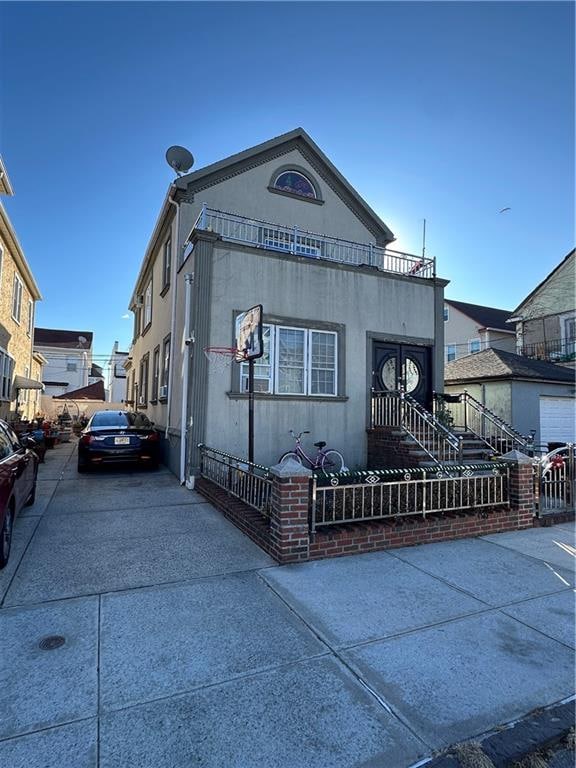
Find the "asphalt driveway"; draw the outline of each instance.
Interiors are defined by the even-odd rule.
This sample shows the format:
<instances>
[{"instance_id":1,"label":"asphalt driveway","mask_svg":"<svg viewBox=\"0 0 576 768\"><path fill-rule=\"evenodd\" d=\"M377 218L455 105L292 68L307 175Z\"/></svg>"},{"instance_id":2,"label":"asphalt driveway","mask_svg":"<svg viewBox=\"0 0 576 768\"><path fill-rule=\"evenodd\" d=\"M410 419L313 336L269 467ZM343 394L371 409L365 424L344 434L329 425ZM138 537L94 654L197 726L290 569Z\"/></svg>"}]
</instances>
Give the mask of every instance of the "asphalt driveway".
<instances>
[{"instance_id":1,"label":"asphalt driveway","mask_svg":"<svg viewBox=\"0 0 576 768\"><path fill-rule=\"evenodd\" d=\"M471 738L574 694L574 526L566 525L290 566L280 567L197 494L182 488L168 471L77 475L73 443L48 452L40 473L37 501L16 521L11 561L0 577L0 764L16 768L246 768L409 767L456 741ZM62 646L48 640L56 636L64 638Z\"/></svg>"}]
</instances>

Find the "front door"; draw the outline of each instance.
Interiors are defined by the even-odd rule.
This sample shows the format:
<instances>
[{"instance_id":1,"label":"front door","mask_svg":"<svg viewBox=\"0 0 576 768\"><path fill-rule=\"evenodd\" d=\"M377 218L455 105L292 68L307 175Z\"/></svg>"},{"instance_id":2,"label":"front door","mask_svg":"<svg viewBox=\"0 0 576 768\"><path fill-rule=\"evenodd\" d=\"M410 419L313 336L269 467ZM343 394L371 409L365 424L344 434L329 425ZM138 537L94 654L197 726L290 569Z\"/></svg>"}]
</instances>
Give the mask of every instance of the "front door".
<instances>
[{"instance_id":1,"label":"front door","mask_svg":"<svg viewBox=\"0 0 576 768\"><path fill-rule=\"evenodd\" d=\"M432 351L427 347L412 345L405 345L374 341L373 346L373 377L372 386L374 391L398 391L401 387L427 409L431 411L432 401L431 370L430 360Z\"/></svg>"}]
</instances>

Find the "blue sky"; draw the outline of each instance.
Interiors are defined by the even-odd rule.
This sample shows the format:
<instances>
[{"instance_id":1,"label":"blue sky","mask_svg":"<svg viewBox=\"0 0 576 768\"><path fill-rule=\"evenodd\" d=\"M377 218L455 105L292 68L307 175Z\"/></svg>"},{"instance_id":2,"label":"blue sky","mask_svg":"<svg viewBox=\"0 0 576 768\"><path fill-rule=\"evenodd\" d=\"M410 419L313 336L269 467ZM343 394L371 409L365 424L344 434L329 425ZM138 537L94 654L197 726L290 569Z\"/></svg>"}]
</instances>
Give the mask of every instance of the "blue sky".
<instances>
[{"instance_id":1,"label":"blue sky","mask_svg":"<svg viewBox=\"0 0 576 768\"><path fill-rule=\"evenodd\" d=\"M420 253L423 217L427 219L427 254L437 257L439 275L451 280L446 292L448 298L513 309L574 246L574 5L554 2L250 3L7 3L0 5L1 52L0 146L16 195L4 202L45 299L37 308L37 325L95 331L95 354L107 356L115 339L126 349L131 339L132 321L123 319L143 254L172 174L163 157L168 145L183 144L195 154L197 168L301 125L396 234L399 248Z\"/></svg>"}]
</instances>

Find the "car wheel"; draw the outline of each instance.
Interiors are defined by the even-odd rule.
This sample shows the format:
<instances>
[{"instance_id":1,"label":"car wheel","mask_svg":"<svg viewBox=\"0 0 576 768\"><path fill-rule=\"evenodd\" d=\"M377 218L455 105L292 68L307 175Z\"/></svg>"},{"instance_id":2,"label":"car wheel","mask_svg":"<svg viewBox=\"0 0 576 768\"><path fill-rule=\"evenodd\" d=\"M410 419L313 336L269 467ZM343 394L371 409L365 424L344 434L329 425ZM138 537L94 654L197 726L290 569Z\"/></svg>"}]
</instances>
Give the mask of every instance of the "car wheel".
<instances>
[{"instance_id":1,"label":"car wheel","mask_svg":"<svg viewBox=\"0 0 576 768\"><path fill-rule=\"evenodd\" d=\"M9 506L7 511L2 529L0 532L0 569L4 568L7 564L9 557L11 545L14 511L13 506Z\"/></svg>"}]
</instances>

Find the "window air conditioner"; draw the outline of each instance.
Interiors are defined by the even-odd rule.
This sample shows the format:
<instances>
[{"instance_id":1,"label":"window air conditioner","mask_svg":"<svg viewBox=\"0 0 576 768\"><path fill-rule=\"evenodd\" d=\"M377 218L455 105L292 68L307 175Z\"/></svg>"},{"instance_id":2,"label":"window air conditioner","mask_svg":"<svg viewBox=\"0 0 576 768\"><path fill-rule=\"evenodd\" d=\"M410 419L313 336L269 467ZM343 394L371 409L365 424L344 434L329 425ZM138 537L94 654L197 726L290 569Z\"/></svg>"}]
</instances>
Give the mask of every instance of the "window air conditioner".
<instances>
[{"instance_id":1,"label":"window air conditioner","mask_svg":"<svg viewBox=\"0 0 576 768\"><path fill-rule=\"evenodd\" d=\"M162 398L166 398L168 394L168 386L166 385L162 385L159 390L159 397Z\"/></svg>"}]
</instances>

